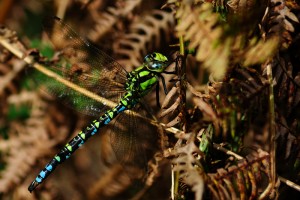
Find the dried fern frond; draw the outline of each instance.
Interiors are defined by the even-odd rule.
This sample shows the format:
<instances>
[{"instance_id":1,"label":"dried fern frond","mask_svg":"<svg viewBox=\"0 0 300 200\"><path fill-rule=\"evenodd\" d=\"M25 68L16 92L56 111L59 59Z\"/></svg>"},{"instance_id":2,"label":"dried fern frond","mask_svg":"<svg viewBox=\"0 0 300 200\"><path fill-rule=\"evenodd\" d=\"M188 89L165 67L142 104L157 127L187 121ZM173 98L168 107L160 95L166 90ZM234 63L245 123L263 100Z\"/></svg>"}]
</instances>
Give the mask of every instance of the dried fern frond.
<instances>
[{"instance_id":1,"label":"dried fern frond","mask_svg":"<svg viewBox=\"0 0 300 200\"><path fill-rule=\"evenodd\" d=\"M286 0L271 0L271 7L267 17L264 19L263 23L264 23L266 27L267 35L269 37L276 35L280 37L280 40L281 48L286 49L288 48L292 41L292 37L291 33L295 30L293 23L299 23L299 20L294 13L292 13L286 4Z\"/></svg>"},{"instance_id":2,"label":"dried fern frond","mask_svg":"<svg viewBox=\"0 0 300 200\"><path fill-rule=\"evenodd\" d=\"M17 89L15 85L13 85L13 80L17 78L21 71L22 72L26 66L25 63L17 60L11 60L12 68L7 65L6 65L0 63L0 95L3 94L5 89L7 89L11 91L11 92L15 91L16 93Z\"/></svg>"},{"instance_id":3,"label":"dried fern frond","mask_svg":"<svg viewBox=\"0 0 300 200\"><path fill-rule=\"evenodd\" d=\"M244 31L248 31L252 32L255 28L261 19L266 9L268 4L268 0L228 0L227 3L229 11L229 17L228 15L229 20L233 20L232 21L228 23L236 23L236 24L241 26L240 29Z\"/></svg>"},{"instance_id":4,"label":"dried fern frond","mask_svg":"<svg viewBox=\"0 0 300 200\"><path fill-rule=\"evenodd\" d=\"M208 174L209 177L208 182L208 188L211 192L213 199L250 199L265 198L271 191L268 185L270 184L270 178L269 155L266 151L259 150L254 153L247 156L247 160L243 160L239 161L237 165L232 165L226 170L222 168L217 170L218 172L214 174Z\"/></svg>"},{"instance_id":5,"label":"dried fern frond","mask_svg":"<svg viewBox=\"0 0 300 200\"><path fill-rule=\"evenodd\" d=\"M298 106L300 101L299 96L300 83L299 80L299 72L295 72L295 67L297 67L297 63L293 62L290 58L277 56L277 57L273 59L272 66L274 72L275 92L277 103L286 105L285 109L281 111L282 113L283 114L288 115Z\"/></svg>"},{"instance_id":6,"label":"dried fern frond","mask_svg":"<svg viewBox=\"0 0 300 200\"><path fill-rule=\"evenodd\" d=\"M117 41L114 45L114 52L124 58L117 61L124 65L139 66L140 64L140 58L157 48L166 43L170 40L170 29L171 31L174 24L174 19L171 13L159 10L154 10L142 17L130 27L130 33L125 35ZM166 36L163 38L162 36Z\"/></svg>"},{"instance_id":7,"label":"dried fern frond","mask_svg":"<svg viewBox=\"0 0 300 200\"><path fill-rule=\"evenodd\" d=\"M183 146L178 146L172 150L171 155L175 156L175 157L172 161L173 166L174 164L173 170L179 173L179 177L181 178L184 183L191 187L193 192L195 192L195 199L202 199L202 198L204 191L205 177L204 172L200 163L198 159L202 156L202 154L199 149L195 144L194 142L195 136L195 134L188 134L186 140L187 138L186 144L182 145Z\"/></svg>"},{"instance_id":8,"label":"dried fern frond","mask_svg":"<svg viewBox=\"0 0 300 200\"><path fill-rule=\"evenodd\" d=\"M162 107L164 110L160 113L159 117L161 118L168 115L173 115L171 114L177 113L178 110L181 102L180 102L181 100L179 96L179 82L177 82L173 88L169 91L163 102ZM180 118L179 115L175 114L177 115L168 121L167 127L171 127L174 126L180 122Z\"/></svg>"},{"instance_id":9,"label":"dried fern frond","mask_svg":"<svg viewBox=\"0 0 300 200\"><path fill-rule=\"evenodd\" d=\"M12 189L16 185L21 183L31 170L36 161L52 152L48 151L63 138L67 131L64 127L58 130L61 134L60 137L50 138L49 131L47 129L51 124L46 125L46 121L39 119L43 118L47 118L48 114L46 110L47 105L38 98L35 93L30 94L28 93L25 94L21 93L17 98L19 103L29 100L33 109L30 117L24 124L17 122L11 123L10 127L9 140L0 140L0 149L2 153L2 159L6 164L5 170L1 171L0 190L2 193ZM50 120L49 122L53 122L56 120ZM29 95L31 98L27 98Z\"/></svg>"},{"instance_id":10,"label":"dried fern frond","mask_svg":"<svg viewBox=\"0 0 300 200\"><path fill-rule=\"evenodd\" d=\"M215 12L213 6L209 3L203 3L199 5L188 3L184 0L177 10L176 16L180 21L176 28L178 36L183 36L185 40L189 41L189 48L196 49L196 60L203 62L203 66L207 68L217 80L218 79L223 78L229 66L233 66L236 64L241 64L246 66L250 66L256 64L260 64L275 54L278 42L277 38L271 38L266 41L260 40L253 36L249 37L249 33L241 32L237 32L238 28L233 24L227 24L222 21L219 14Z\"/></svg>"},{"instance_id":11,"label":"dried fern frond","mask_svg":"<svg viewBox=\"0 0 300 200\"><path fill-rule=\"evenodd\" d=\"M116 25L120 19L121 18L127 17L131 13L140 5L142 1L140 0L133 0L131 1L124 1L123 4L119 4L115 7L109 7L106 12L99 14L98 13L100 12L96 11L92 12L92 14L94 13L95 24L93 29L89 33L88 38L95 42L97 41L110 31L113 31L112 27ZM93 8L94 11L94 6L90 8Z\"/></svg>"},{"instance_id":12,"label":"dried fern frond","mask_svg":"<svg viewBox=\"0 0 300 200\"><path fill-rule=\"evenodd\" d=\"M208 70L213 73L215 77L219 78L223 76L228 66L228 59L230 52L229 53L231 42L229 41L222 41L221 37L223 31L221 27L217 26L219 19L218 14L214 13L212 5L208 3L204 3L201 5L194 8L190 5L183 2L179 8L175 16L181 21L176 28L178 36L183 35L185 39L190 41L190 48L196 48L196 56L197 60L202 61L205 67L210 69Z\"/></svg>"}]
</instances>

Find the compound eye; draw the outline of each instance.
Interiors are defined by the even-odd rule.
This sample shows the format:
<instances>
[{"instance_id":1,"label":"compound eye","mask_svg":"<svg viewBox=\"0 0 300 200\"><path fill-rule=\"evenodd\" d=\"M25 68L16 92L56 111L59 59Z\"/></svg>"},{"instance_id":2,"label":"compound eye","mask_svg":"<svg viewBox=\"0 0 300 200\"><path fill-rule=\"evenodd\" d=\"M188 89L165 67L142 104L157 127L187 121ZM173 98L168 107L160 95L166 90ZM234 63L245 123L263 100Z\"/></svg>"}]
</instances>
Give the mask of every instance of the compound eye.
<instances>
[{"instance_id":1,"label":"compound eye","mask_svg":"<svg viewBox=\"0 0 300 200\"><path fill-rule=\"evenodd\" d=\"M144 59L144 63L147 67L149 70L158 72L162 72L167 65L167 58L161 54L154 52L153 53L146 55Z\"/></svg>"},{"instance_id":2,"label":"compound eye","mask_svg":"<svg viewBox=\"0 0 300 200\"><path fill-rule=\"evenodd\" d=\"M145 62L152 62L156 60L157 54L155 53L151 53L153 54L149 54L145 56L144 61Z\"/></svg>"},{"instance_id":3,"label":"compound eye","mask_svg":"<svg viewBox=\"0 0 300 200\"><path fill-rule=\"evenodd\" d=\"M162 68L162 64L159 62L156 62L152 63L152 65L150 67L155 70L156 69L161 69Z\"/></svg>"},{"instance_id":4,"label":"compound eye","mask_svg":"<svg viewBox=\"0 0 300 200\"><path fill-rule=\"evenodd\" d=\"M151 59L151 54L149 54L144 57L144 62L146 63L150 61Z\"/></svg>"}]
</instances>

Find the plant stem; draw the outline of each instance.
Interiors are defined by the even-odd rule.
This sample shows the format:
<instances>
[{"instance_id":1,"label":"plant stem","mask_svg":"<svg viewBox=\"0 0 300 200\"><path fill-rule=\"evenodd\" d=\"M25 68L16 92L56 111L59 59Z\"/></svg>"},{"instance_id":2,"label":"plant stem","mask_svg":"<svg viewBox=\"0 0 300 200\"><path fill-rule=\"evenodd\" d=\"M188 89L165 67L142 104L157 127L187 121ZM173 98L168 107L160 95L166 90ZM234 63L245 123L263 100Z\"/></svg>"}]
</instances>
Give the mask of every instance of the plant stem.
<instances>
[{"instance_id":1,"label":"plant stem","mask_svg":"<svg viewBox=\"0 0 300 200\"><path fill-rule=\"evenodd\" d=\"M273 85L272 65L269 63L267 66L267 75L269 83L269 124L270 138L269 143L270 141L270 159L271 177L272 185L274 188L276 181L276 139L275 141L276 133L275 114L274 92Z\"/></svg>"}]
</instances>

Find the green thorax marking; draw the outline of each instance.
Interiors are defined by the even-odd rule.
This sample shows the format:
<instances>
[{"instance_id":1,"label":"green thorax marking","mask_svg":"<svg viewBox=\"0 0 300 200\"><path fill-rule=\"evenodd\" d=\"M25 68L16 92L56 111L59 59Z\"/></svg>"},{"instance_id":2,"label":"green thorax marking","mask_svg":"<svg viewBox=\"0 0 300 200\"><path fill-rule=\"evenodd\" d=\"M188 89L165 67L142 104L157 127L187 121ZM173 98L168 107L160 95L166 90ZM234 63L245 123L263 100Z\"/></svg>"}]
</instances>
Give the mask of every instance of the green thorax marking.
<instances>
[{"instance_id":1,"label":"green thorax marking","mask_svg":"<svg viewBox=\"0 0 300 200\"><path fill-rule=\"evenodd\" d=\"M128 74L128 81L126 85L126 90L129 92L131 92L133 97L136 98L140 98L146 95L153 86L158 82L158 76L154 73L149 70L144 66L142 66L133 71Z\"/></svg>"}]
</instances>

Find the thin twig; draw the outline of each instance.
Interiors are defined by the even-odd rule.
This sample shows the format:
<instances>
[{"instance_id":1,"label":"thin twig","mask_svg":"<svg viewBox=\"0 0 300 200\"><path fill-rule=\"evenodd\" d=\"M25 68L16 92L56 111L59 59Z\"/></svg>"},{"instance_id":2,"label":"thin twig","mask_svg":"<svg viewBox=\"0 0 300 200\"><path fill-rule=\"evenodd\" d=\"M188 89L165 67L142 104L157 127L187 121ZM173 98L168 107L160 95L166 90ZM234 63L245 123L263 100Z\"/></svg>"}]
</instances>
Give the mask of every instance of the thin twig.
<instances>
[{"instance_id":1,"label":"thin twig","mask_svg":"<svg viewBox=\"0 0 300 200\"><path fill-rule=\"evenodd\" d=\"M234 156L237 160L241 160L245 158L235 153L234 152L227 149L223 147L219 144L215 143L213 143L213 147L216 149L221 151L227 154L228 155Z\"/></svg>"},{"instance_id":2,"label":"thin twig","mask_svg":"<svg viewBox=\"0 0 300 200\"><path fill-rule=\"evenodd\" d=\"M295 183L280 176L278 177L280 181L284 183L288 186L300 192L300 185L298 185Z\"/></svg>"},{"instance_id":3,"label":"thin twig","mask_svg":"<svg viewBox=\"0 0 300 200\"><path fill-rule=\"evenodd\" d=\"M173 169L173 168L172 166L171 173L171 184L172 182L171 187L171 199L174 200L175 198L175 173Z\"/></svg>"},{"instance_id":4,"label":"thin twig","mask_svg":"<svg viewBox=\"0 0 300 200\"><path fill-rule=\"evenodd\" d=\"M58 7L56 16L57 16L62 19L64 18L68 5L70 0L60 0L58 4Z\"/></svg>"},{"instance_id":5,"label":"thin twig","mask_svg":"<svg viewBox=\"0 0 300 200\"><path fill-rule=\"evenodd\" d=\"M267 68L267 75L269 83L269 111L270 137L270 161L271 175L272 185L274 188L276 181L276 143L275 136L276 138L276 133L275 126L276 128L275 119L275 105L274 101L273 82L272 67L270 63L266 66Z\"/></svg>"},{"instance_id":6,"label":"thin twig","mask_svg":"<svg viewBox=\"0 0 300 200\"><path fill-rule=\"evenodd\" d=\"M177 61L177 72L179 79L180 86L179 87L179 92L180 100L179 107L181 118L181 129L186 130L187 126L186 121L186 107L185 109L186 101L186 87L184 81L186 74L186 70L185 72L186 67L186 63L185 62L186 58L185 53L184 39L182 35L180 37L179 35L180 55L178 58L179 58ZM172 187L172 191L175 193L171 195L173 198L178 196L179 186L179 171L175 171L175 173L172 169L172 176L174 176L174 184L171 186L175 188L173 189ZM178 23L180 23L180 20L178 20ZM179 65L178 63L179 60Z\"/></svg>"}]
</instances>

